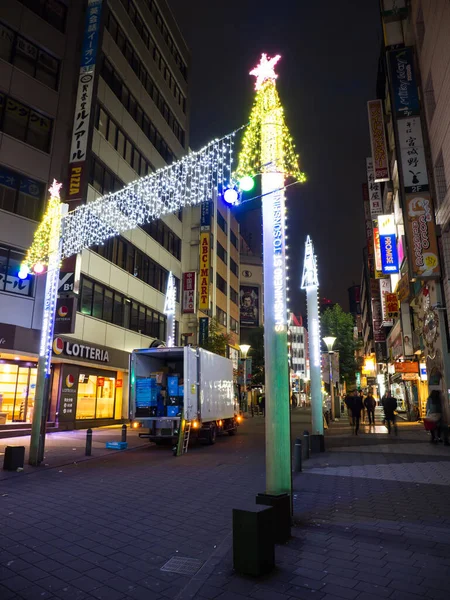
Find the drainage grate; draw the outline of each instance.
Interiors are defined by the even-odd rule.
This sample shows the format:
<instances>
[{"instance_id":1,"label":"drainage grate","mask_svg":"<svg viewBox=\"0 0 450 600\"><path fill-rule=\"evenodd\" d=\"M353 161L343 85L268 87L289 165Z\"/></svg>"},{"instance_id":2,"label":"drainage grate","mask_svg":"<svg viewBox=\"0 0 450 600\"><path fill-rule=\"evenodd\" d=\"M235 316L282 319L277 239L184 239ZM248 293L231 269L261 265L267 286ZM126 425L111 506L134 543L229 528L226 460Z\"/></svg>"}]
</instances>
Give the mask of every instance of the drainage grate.
<instances>
[{"instance_id":1,"label":"drainage grate","mask_svg":"<svg viewBox=\"0 0 450 600\"><path fill-rule=\"evenodd\" d=\"M160 570L179 574L184 575L192 576L196 574L203 565L203 561L197 559L181 557L172 557L166 564L162 566Z\"/></svg>"}]
</instances>

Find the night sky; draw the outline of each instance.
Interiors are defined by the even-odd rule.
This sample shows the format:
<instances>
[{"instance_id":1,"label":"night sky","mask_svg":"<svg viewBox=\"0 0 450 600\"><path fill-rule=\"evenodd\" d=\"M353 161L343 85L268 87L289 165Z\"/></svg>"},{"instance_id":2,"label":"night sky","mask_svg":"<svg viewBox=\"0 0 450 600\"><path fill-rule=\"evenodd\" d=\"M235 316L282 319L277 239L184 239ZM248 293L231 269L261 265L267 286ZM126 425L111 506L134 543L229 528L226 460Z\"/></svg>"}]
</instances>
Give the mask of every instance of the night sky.
<instances>
[{"instance_id":1,"label":"night sky","mask_svg":"<svg viewBox=\"0 0 450 600\"><path fill-rule=\"evenodd\" d=\"M302 170L307 174L308 183L291 187L287 192L289 250L291 273L290 307L295 313L304 312L304 293L299 290L306 234L311 234L318 257L321 293L348 309L347 288L354 283L360 283L364 234L361 185L365 178L365 157L370 153L366 102L374 98L381 37L378 0L315 1L309 0L229 0L222 2L207 0L168 0L191 52L191 119L190 144L194 151L215 137L220 137L244 124L249 116L254 94L254 78L247 74L259 60L261 52L283 56L277 66L277 84L289 128L295 140ZM262 230L256 226L255 237ZM258 221L252 212L252 222Z\"/></svg>"}]
</instances>

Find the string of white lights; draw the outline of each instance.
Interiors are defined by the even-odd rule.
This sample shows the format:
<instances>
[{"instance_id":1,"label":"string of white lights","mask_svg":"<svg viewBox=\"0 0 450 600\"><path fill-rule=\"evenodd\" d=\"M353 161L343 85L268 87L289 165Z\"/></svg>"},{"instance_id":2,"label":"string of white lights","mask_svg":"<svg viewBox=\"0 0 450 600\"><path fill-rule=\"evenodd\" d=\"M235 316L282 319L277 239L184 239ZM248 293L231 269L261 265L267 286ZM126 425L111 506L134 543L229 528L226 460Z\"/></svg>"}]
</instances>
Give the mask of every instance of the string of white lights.
<instances>
[{"instance_id":1,"label":"string of white lights","mask_svg":"<svg viewBox=\"0 0 450 600\"><path fill-rule=\"evenodd\" d=\"M212 199L214 190L221 194L232 179L232 169L234 138L239 129L220 139L213 140L201 150L190 153L178 161L147 176L134 181L119 191L107 194L70 212L63 220L62 259L80 252L85 248L102 244L110 238L188 206L193 206Z\"/></svg>"}]
</instances>

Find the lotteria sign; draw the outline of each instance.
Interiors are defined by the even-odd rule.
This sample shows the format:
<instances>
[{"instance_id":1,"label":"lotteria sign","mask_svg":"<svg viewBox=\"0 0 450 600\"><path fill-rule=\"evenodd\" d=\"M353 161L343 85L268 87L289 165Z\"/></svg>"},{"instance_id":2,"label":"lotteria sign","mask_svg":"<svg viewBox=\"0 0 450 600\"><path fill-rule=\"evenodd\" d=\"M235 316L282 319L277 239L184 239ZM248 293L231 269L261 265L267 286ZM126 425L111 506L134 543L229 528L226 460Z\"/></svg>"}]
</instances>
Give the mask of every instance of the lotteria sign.
<instances>
[{"instance_id":1,"label":"lotteria sign","mask_svg":"<svg viewBox=\"0 0 450 600\"><path fill-rule=\"evenodd\" d=\"M63 355L71 358L92 360L92 361L108 363L109 361L109 352L102 348L81 343L64 340L59 337L55 337L53 343L52 349L55 356Z\"/></svg>"}]
</instances>

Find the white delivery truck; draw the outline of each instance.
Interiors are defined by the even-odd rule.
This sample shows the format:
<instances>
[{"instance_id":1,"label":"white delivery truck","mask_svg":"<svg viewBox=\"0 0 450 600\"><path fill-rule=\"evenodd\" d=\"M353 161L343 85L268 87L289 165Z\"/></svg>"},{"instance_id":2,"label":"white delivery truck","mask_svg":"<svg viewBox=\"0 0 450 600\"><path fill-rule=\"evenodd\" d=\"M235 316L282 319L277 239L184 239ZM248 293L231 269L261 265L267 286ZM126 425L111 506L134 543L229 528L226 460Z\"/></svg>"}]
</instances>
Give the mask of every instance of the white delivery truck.
<instances>
[{"instance_id":1,"label":"white delivery truck","mask_svg":"<svg viewBox=\"0 0 450 600\"><path fill-rule=\"evenodd\" d=\"M228 359L200 348L186 347L160 347L133 350L130 357L130 388L129 393L131 426L135 429L142 429L138 435L160 444L171 441L177 442L182 415L190 425L191 435L196 431L198 439L204 443L214 444L217 435L222 433L235 434L240 418L234 393L232 361Z\"/></svg>"}]
</instances>

